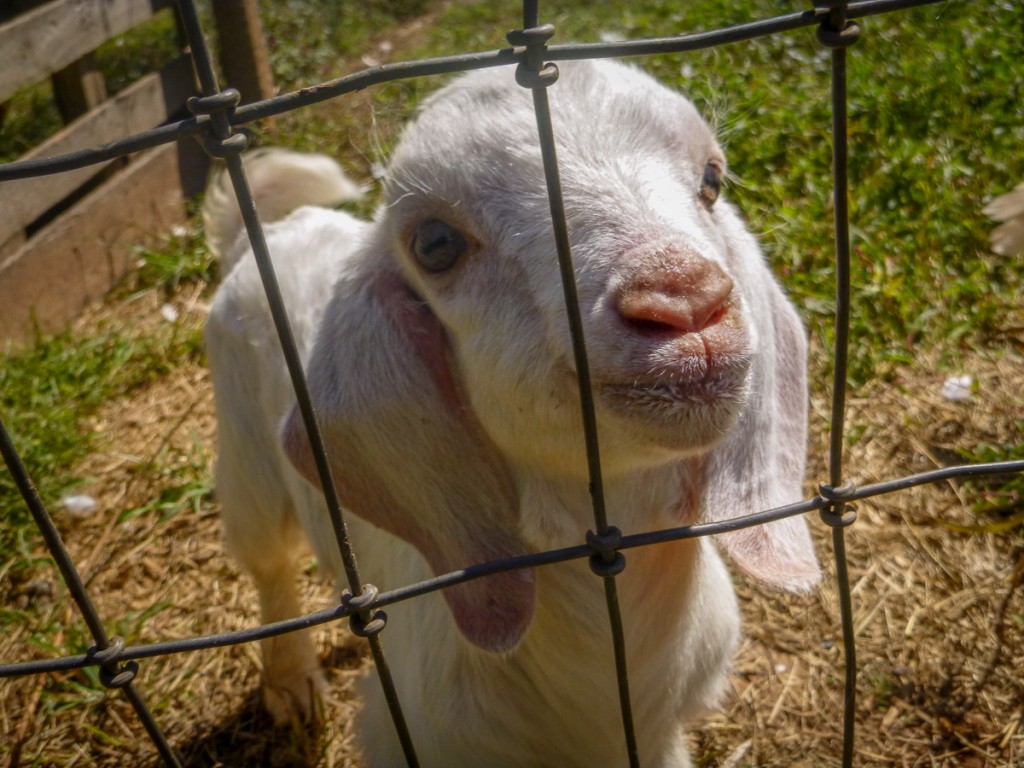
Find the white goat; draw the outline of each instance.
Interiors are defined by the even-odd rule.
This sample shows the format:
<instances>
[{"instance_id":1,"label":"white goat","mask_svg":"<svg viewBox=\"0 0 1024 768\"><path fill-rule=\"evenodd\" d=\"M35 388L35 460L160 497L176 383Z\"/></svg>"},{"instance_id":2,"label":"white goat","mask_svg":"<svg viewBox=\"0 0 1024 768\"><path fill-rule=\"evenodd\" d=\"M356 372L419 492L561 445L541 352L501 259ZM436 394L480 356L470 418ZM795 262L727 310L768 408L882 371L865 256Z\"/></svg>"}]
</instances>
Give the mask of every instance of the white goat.
<instances>
[{"instance_id":1,"label":"white goat","mask_svg":"<svg viewBox=\"0 0 1024 768\"><path fill-rule=\"evenodd\" d=\"M268 228L268 241L304 361L364 577L383 591L487 560L578 544L593 525L577 386L530 94L502 69L462 76L429 99L395 151L386 182L386 203L372 224L335 211L305 206ZM562 63L560 80L549 90L594 389L609 517L625 534L728 518L798 500L801 494L806 435L805 341L802 326L734 209L719 196L726 161L710 129L689 102L633 68L607 62ZM487 577L391 607L383 641L419 758L424 766L599 766L624 764L625 754L602 580L578 561ZM340 575L340 564L311 456L252 258L243 239L228 258L241 257L216 296L207 331L220 429L217 480L228 544L257 582L266 622L298 614L293 550L304 530L327 574ZM729 576L712 540L700 539L630 550L618 581L640 758L645 766L690 766L684 722L717 700L739 635L739 612ZM803 590L818 582L819 570L805 522L795 519L720 536L716 542L745 573L775 586ZM300 633L265 642L265 701L277 719L313 713L322 678L310 639ZM404 763L379 686L371 676L356 727L369 766L396 766ZM291 177L288 156L270 152L261 175L292 187L296 206L305 200L302 177ZM216 223L234 215L230 198L209 199L207 219Z\"/></svg>"}]
</instances>

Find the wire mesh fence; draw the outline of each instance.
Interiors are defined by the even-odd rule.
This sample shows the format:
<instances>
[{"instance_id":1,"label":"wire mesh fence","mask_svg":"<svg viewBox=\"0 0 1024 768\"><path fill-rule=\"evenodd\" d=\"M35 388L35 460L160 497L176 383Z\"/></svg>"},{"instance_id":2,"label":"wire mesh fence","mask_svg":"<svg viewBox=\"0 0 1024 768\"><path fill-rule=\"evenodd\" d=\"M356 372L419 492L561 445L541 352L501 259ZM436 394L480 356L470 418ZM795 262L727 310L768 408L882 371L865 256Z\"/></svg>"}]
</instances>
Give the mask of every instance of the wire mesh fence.
<instances>
[{"instance_id":1,"label":"wire mesh fence","mask_svg":"<svg viewBox=\"0 0 1024 768\"><path fill-rule=\"evenodd\" d=\"M829 0L807 10L705 33L607 43L553 45L554 26L543 24L538 3L523 3L523 28L508 34L508 49L381 65L299 91L240 106L237 92L219 87L194 3L180 0L179 13L193 56L201 94L189 102L195 116L100 147L57 157L0 166L0 182L74 169L191 136L199 136L210 155L225 160L251 242L317 466L348 583L348 592L341 604L297 618L246 630L131 647L108 633L6 429L0 421L0 451L93 638L94 645L81 654L0 666L0 677L43 674L97 666L103 686L124 691L164 762L179 766L179 758L134 683L140 660L245 643L348 618L355 633L366 638L408 765L417 765L416 745L403 721L402 704L388 670L379 611L388 606L496 573L588 558L605 585L627 755L622 758L634 767L643 764L636 737L614 564L619 551L728 532L816 511L832 531L845 664L842 765L853 765L855 744L856 641L844 533L855 521L854 502L919 486L954 479L1024 471L1024 461L957 466L860 487L847 483L843 454L850 302L850 228L847 201L847 50L861 35L857 19L933 3L940 0ZM518 83L532 91L568 318L571 327L594 513L594 534L578 546L486 563L467 564L464 569L381 593L365 584L357 567L301 363L240 156L249 143L240 126L386 82L486 68L515 66ZM574 280L569 233L564 215L546 89L557 80L557 62L572 59L639 56L699 50L814 26L820 43L831 51L833 179L836 272L835 337L828 476L816 498L722 522L697 524L633 535L620 535L605 511L594 404L587 374L588 362Z\"/></svg>"}]
</instances>

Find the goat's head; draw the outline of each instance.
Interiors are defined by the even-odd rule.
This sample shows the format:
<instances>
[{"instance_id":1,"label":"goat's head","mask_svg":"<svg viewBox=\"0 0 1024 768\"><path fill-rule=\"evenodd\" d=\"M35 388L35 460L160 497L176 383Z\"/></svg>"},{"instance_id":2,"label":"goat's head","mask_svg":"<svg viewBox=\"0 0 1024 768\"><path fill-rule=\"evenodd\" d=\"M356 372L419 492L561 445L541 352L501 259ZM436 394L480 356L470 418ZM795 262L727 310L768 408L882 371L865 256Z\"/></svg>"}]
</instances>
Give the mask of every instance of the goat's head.
<instances>
[{"instance_id":1,"label":"goat's head","mask_svg":"<svg viewBox=\"0 0 1024 768\"><path fill-rule=\"evenodd\" d=\"M397 148L389 172L387 199L371 239L339 282L308 371L343 499L356 513L414 544L437 572L524 551L513 469L586 479L575 368L530 92L517 86L508 70L462 77L430 99ZM688 101L635 70L614 63L567 63L550 93L565 202L605 465L610 476L699 457L706 503L718 503L703 519L725 518L792 499L800 491L805 433L804 345L798 321L766 267L757 245L720 193L726 162L713 134ZM515 646L530 620L534 588L528 571L475 581L445 592L457 622L470 641L496 651ZM723 542L744 568L767 580L791 586L811 581L818 570L801 522L732 535ZM285 427L285 447L307 478L315 475L303 429L294 416Z\"/></svg>"}]
</instances>

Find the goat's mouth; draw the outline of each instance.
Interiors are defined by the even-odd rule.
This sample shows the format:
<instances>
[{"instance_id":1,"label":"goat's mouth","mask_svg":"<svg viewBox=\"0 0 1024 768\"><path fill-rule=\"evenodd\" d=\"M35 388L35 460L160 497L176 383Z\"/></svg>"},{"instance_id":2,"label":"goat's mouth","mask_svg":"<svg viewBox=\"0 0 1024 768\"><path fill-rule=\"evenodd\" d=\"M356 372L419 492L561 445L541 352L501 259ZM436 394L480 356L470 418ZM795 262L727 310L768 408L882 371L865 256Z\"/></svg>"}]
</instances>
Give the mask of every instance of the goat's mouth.
<instances>
[{"instance_id":1,"label":"goat's mouth","mask_svg":"<svg viewBox=\"0 0 1024 768\"><path fill-rule=\"evenodd\" d=\"M749 395L749 379L750 359L748 355L732 355L728 357L691 359L658 374L654 373L629 379L602 380L594 387L600 403L614 418L627 422L656 443L683 449L706 447L719 441L731 428Z\"/></svg>"},{"instance_id":2,"label":"goat's mouth","mask_svg":"<svg viewBox=\"0 0 1024 768\"><path fill-rule=\"evenodd\" d=\"M638 410L648 412L653 416L670 417L674 414L688 413L694 410L724 407L728 409L745 400L747 392L747 364L737 363L726 368L712 371L697 377L677 377L669 376L635 379L631 381L603 382L598 385L599 397L614 410L634 413Z\"/></svg>"}]
</instances>

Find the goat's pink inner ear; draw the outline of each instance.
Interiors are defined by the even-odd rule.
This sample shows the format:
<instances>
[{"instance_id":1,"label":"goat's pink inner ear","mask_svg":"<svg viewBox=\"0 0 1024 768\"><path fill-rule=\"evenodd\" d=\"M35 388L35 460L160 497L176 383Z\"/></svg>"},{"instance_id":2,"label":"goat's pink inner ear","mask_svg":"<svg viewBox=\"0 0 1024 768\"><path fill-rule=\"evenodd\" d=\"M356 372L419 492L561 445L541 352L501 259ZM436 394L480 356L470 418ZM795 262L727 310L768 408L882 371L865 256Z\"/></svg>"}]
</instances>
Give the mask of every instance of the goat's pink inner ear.
<instances>
[{"instance_id":1,"label":"goat's pink inner ear","mask_svg":"<svg viewBox=\"0 0 1024 768\"><path fill-rule=\"evenodd\" d=\"M449 367L446 333L426 302L414 293L395 270L390 254L370 251L354 261L351 277L335 285L337 294L326 315L307 375L340 502L354 515L415 547L436 576L528 552L518 533L518 494L507 465L461 398L457 373ZM509 651L519 642L531 622L535 599L532 572L516 571L485 576L445 589L443 593L458 629L468 641L488 651ZM302 476L319 487L315 463L302 420L294 408L282 428L283 449ZM405 584L376 584L381 589L394 589Z\"/></svg>"},{"instance_id":2,"label":"goat's pink inner ear","mask_svg":"<svg viewBox=\"0 0 1024 768\"><path fill-rule=\"evenodd\" d=\"M521 640L532 619L534 604L534 575L532 569L522 569L483 577L445 590L444 595L458 627L467 640L485 650L497 653L513 650Z\"/></svg>"},{"instance_id":3,"label":"goat's pink inner ear","mask_svg":"<svg viewBox=\"0 0 1024 768\"><path fill-rule=\"evenodd\" d=\"M763 525L718 535L716 539L735 564L746 574L761 582L778 589L790 591L806 591L817 585L821 579L821 573L807 527L801 518L789 518Z\"/></svg>"},{"instance_id":4,"label":"goat's pink inner ear","mask_svg":"<svg viewBox=\"0 0 1024 768\"><path fill-rule=\"evenodd\" d=\"M296 470L307 482L316 487L322 489L319 475L306 429L297 406L293 406L289 412L284 422L281 433L282 447L286 456Z\"/></svg>"}]
</instances>

